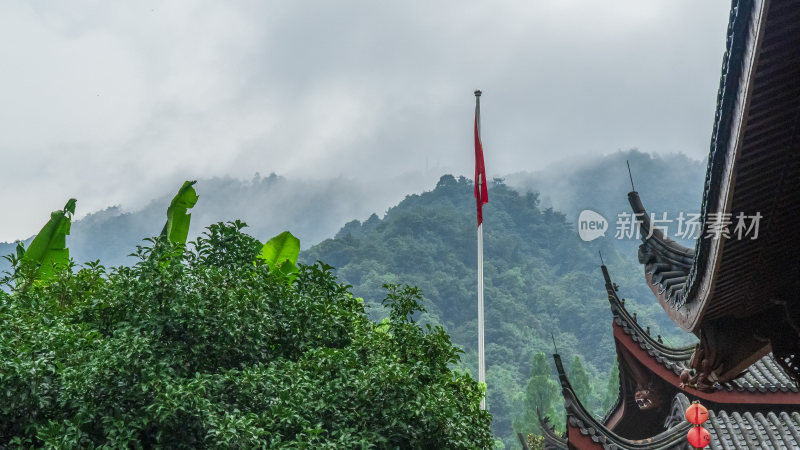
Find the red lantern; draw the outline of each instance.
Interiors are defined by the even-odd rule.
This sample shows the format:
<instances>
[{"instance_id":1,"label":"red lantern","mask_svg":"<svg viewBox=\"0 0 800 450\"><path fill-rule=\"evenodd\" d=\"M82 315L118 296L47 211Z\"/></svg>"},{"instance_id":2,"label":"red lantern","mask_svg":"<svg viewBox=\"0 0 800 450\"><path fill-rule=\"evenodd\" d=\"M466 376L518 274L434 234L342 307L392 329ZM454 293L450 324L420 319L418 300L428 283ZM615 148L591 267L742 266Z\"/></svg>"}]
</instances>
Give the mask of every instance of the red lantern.
<instances>
[{"instance_id":1,"label":"red lantern","mask_svg":"<svg viewBox=\"0 0 800 450\"><path fill-rule=\"evenodd\" d=\"M711 438L709 431L701 426L694 426L687 434L687 439L690 445L696 448L703 448L707 446L710 442Z\"/></svg>"},{"instance_id":2,"label":"red lantern","mask_svg":"<svg viewBox=\"0 0 800 450\"><path fill-rule=\"evenodd\" d=\"M708 410L704 407L697 401L694 401L687 409L685 415L688 421L694 425L698 425L702 424L708 420L709 416Z\"/></svg>"}]
</instances>

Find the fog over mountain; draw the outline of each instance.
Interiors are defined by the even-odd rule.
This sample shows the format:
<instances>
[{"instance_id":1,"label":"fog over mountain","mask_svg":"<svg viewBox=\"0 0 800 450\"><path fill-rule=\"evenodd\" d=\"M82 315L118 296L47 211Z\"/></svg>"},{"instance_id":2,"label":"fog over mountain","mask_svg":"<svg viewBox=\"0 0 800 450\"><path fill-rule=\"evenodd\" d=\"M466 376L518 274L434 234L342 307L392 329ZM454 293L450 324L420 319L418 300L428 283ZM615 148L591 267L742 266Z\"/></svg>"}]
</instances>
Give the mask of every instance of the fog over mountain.
<instances>
[{"instance_id":1,"label":"fog over mountain","mask_svg":"<svg viewBox=\"0 0 800 450\"><path fill-rule=\"evenodd\" d=\"M300 180L271 174L244 180L229 177L200 179L195 187L200 199L192 211L190 240L200 234L206 226L219 221L244 220L249 226L249 233L263 240L289 229L300 238L304 249L335 235L344 224L354 220L364 221L372 214L382 217L387 209L395 205L406 196L432 189L445 169L436 167L425 172L414 172L377 182L340 178L324 180ZM613 241L613 226L618 212L631 212L625 194L631 189L625 162L630 161L636 187L650 211L666 212L673 218L680 211L699 211L705 164L681 154L663 156L630 150L582 160L566 160L539 172L517 172L503 177L509 186L523 192L530 190L540 193L542 205L563 212L573 224L582 209L592 209L604 215L612 228L605 238ZM131 211L120 205L91 213L74 222L67 241L72 257L79 263L100 259L106 266L131 264L134 259L127 257L143 239L159 233L165 220L166 208L181 182L175 182L174 189L151 201L142 209ZM635 251L636 241L617 241L623 251ZM9 254L15 245L0 243L0 254ZM49 217L43 216L40 227ZM5 261L0 261L0 267L5 268ZM39 231L32 229L30 236Z\"/></svg>"},{"instance_id":2,"label":"fog over mountain","mask_svg":"<svg viewBox=\"0 0 800 450\"><path fill-rule=\"evenodd\" d=\"M440 174L428 171L407 174L378 183L367 183L352 179L306 180L290 179L272 174L265 176L257 174L248 181L229 177L200 179L195 187L200 199L191 211L192 217L189 239L194 239L210 224L222 221L242 220L249 225L248 233L264 241L284 230L290 230L301 239L301 245L305 248L333 235L345 223L354 219L365 219L374 213L381 215L408 194L419 192L433 185ZM166 218L166 209L181 183L175 183L174 189L136 211L127 211L124 206L112 206L104 210L91 213L73 223L68 241L71 256L79 263L99 259L107 266L131 264L134 260L127 256L143 238L159 234ZM11 246L0 244L0 253L9 254ZM49 217L42 217L42 226Z\"/></svg>"},{"instance_id":3,"label":"fog over mountain","mask_svg":"<svg viewBox=\"0 0 800 450\"><path fill-rule=\"evenodd\" d=\"M612 241L623 253L634 255L640 240L616 239L617 221L626 219L619 214L631 214L631 208L626 195L632 188L627 166L629 162L635 188L648 212L661 220L666 212L666 226L671 237L683 245L693 247L695 242L678 237L677 218L680 213L688 214L699 213L701 205L706 162L697 160L680 153L661 155L632 150L618 151L601 157L585 158L568 158L537 172L519 172L507 175L504 180L508 185L521 191L529 190L540 193L542 205L563 212L571 223L576 223L580 212L587 209L600 213L610 224L604 239Z\"/></svg>"},{"instance_id":4,"label":"fog over mountain","mask_svg":"<svg viewBox=\"0 0 800 450\"><path fill-rule=\"evenodd\" d=\"M512 173L504 177L507 184L512 187L540 192L543 205L568 213L589 209L616 213L622 211L631 212L626 196L619 194L631 191L631 177L647 208L659 211L672 211L678 206L683 207L692 206L699 211L706 166L706 162L691 158L681 153L663 155L648 153L633 149L626 151L619 151L595 158L571 158L557 162L540 171ZM696 201L695 205L683 203L682 199ZM626 163L630 164L631 172L629 176Z\"/></svg>"}]
</instances>

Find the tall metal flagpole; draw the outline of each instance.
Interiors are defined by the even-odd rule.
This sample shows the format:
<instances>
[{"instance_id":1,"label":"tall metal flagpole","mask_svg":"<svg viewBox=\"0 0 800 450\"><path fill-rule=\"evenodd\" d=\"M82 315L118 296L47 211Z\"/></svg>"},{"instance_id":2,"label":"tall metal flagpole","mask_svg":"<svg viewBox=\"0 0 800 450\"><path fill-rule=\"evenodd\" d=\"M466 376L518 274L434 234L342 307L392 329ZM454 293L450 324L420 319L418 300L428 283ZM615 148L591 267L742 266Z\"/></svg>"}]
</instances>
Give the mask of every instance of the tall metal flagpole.
<instances>
[{"instance_id":1,"label":"tall metal flagpole","mask_svg":"<svg viewBox=\"0 0 800 450\"><path fill-rule=\"evenodd\" d=\"M484 344L484 287L483 264L483 231L482 220L477 229L478 292L478 381L485 384L485 367ZM483 141L480 138L480 101L481 91L477 89L474 93L476 98L476 120L479 140ZM482 179L482 175L478 173L478 190L479 196L482 191L482 185L486 181ZM486 401L485 396L481 399L480 410L486 410Z\"/></svg>"}]
</instances>

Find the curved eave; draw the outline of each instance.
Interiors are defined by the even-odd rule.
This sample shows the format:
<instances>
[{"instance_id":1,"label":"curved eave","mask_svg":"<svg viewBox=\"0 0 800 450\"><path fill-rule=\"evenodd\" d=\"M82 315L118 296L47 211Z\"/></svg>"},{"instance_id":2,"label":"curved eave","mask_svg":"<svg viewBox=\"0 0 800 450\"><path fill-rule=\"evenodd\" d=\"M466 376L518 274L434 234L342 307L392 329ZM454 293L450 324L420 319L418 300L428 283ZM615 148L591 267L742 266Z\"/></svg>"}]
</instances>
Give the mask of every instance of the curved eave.
<instances>
[{"instance_id":1,"label":"curved eave","mask_svg":"<svg viewBox=\"0 0 800 450\"><path fill-rule=\"evenodd\" d=\"M769 354L755 364L740 378L723 383L715 390L709 392L682 387L679 375L680 371L676 369L679 365L663 359L660 361L649 354L647 348L634 341L625 333L621 327L615 327L614 334L615 341L621 346L618 351L624 350L628 352L645 366L648 370L679 390L689 392L694 396L704 400L720 404L750 404L773 405L791 405L800 403L800 397L797 388L784 373L775 371L777 365Z\"/></svg>"},{"instance_id":2,"label":"curved eave","mask_svg":"<svg viewBox=\"0 0 800 450\"><path fill-rule=\"evenodd\" d=\"M682 370L689 366L695 350L695 345L674 348L665 345L652 338L637 322L619 297L615 285L611 279L606 266L601 266L605 281L609 302L613 316L613 334L618 353L623 350L628 352L666 382L681 390L679 377ZM800 391L797 386L775 360L773 354L767 354L755 362L744 372L730 380L723 381L715 392L703 392L691 389L692 395L721 404L739 403L758 404L791 404L800 403ZM619 399L602 423L608 424L621 403Z\"/></svg>"},{"instance_id":3,"label":"curved eave","mask_svg":"<svg viewBox=\"0 0 800 450\"><path fill-rule=\"evenodd\" d=\"M758 238L710 240L704 239L698 253L698 262L705 261L705 269L698 263L688 277L691 283L690 299L695 297L704 303L699 321L714 320L728 316L747 317L767 309L774 300L787 303L796 302L800 269L800 241L796 237L796 225L800 219L800 158L800 82L800 8L794 0L752 0L748 31L740 34L744 47L743 57L731 62L743 67L740 85L729 123L719 128L720 139L715 151L726 155L719 159L719 175L712 173L707 182L719 189L710 192L702 211L704 223L716 223L713 212L730 213L732 218L741 213L750 216L761 214Z\"/></svg>"},{"instance_id":4,"label":"curved eave","mask_svg":"<svg viewBox=\"0 0 800 450\"><path fill-rule=\"evenodd\" d=\"M628 192L628 197L632 210L640 224L640 235L643 242L638 251L639 262L643 265L647 284L664 310L673 322L679 325L692 322L693 317L698 316L701 303L697 302L687 302L687 291L686 286L689 273L695 261L695 251L679 244L665 236L661 230L652 228L649 215L636 191Z\"/></svg>"},{"instance_id":5,"label":"curved eave","mask_svg":"<svg viewBox=\"0 0 800 450\"><path fill-rule=\"evenodd\" d=\"M569 443L577 448L585 449L590 448L615 449L619 448L634 449L662 449L685 448L685 436L691 425L687 422L650 438L639 440L630 440L617 435L599 422L588 412L580 402L570 384L559 355L555 353L554 357L565 402L565 408L567 412L567 434Z\"/></svg>"},{"instance_id":6,"label":"curved eave","mask_svg":"<svg viewBox=\"0 0 800 450\"><path fill-rule=\"evenodd\" d=\"M717 107L701 208L701 231L714 222L716 214L730 213L735 175L734 165L739 156L741 135L746 122L754 70L763 36L764 15L769 0L737 0L731 10L726 48L717 100ZM654 232L652 237L645 240L643 247L658 257L654 261L650 254L641 255L653 265L646 276L649 284L662 307L676 324L685 330L692 332L697 329L707 307L707 301L713 293L716 272L722 255L724 238L698 239L693 251L672 242ZM635 212L647 214L638 199L638 195L633 191L629 196ZM642 222L643 238L649 234L649 223ZM658 263L673 266L659 270ZM660 278L658 273L666 273L666 277ZM635 199L639 207L633 205Z\"/></svg>"},{"instance_id":7,"label":"curved eave","mask_svg":"<svg viewBox=\"0 0 800 450\"><path fill-rule=\"evenodd\" d=\"M631 339L645 348L651 356L676 363L688 361L691 357L694 351L695 346L691 345L683 347L671 347L659 342L650 335L646 330L641 327L631 313L626 309L623 301L618 295L616 286L611 279L608 270L606 266L601 266L605 282L610 308L614 317L614 321L615 325L622 327L625 334L631 336Z\"/></svg>"}]
</instances>

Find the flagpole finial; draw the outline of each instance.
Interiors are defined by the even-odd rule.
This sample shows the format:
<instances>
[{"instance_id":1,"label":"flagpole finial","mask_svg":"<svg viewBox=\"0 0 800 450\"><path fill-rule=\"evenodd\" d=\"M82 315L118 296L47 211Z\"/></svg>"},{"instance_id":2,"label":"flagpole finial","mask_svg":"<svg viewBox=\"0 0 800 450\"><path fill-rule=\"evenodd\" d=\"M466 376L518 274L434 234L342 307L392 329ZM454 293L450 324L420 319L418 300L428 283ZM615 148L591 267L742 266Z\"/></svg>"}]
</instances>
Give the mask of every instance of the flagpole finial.
<instances>
[{"instance_id":1,"label":"flagpole finial","mask_svg":"<svg viewBox=\"0 0 800 450\"><path fill-rule=\"evenodd\" d=\"M482 93L482 91L480 90L475 90L474 93L476 97L480 97Z\"/></svg>"}]
</instances>

